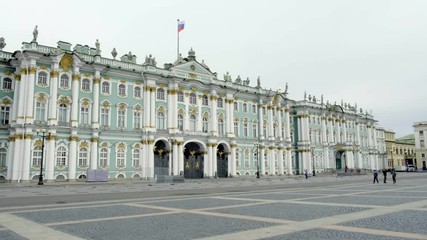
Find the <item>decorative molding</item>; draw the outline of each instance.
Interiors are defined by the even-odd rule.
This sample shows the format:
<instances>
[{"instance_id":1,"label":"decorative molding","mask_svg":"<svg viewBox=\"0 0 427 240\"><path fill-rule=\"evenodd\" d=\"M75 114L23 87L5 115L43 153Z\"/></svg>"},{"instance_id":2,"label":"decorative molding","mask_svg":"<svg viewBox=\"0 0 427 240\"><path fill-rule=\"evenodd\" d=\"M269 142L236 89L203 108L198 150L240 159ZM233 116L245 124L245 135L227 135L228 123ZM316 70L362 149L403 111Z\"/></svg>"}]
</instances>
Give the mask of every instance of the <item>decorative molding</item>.
<instances>
[{"instance_id":1,"label":"decorative molding","mask_svg":"<svg viewBox=\"0 0 427 240\"><path fill-rule=\"evenodd\" d=\"M58 78L59 74L59 72L57 71L51 71L50 75L52 79L53 78Z\"/></svg>"},{"instance_id":2,"label":"decorative molding","mask_svg":"<svg viewBox=\"0 0 427 240\"><path fill-rule=\"evenodd\" d=\"M70 136L70 141L76 141L76 143L79 139L78 136Z\"/></svg>"},{"instance_id":3,"label":"decorative molding","mask_svg":"<svg viewBox=\"0 0 427 240\"><path fill-rule=\"evenodd\" d=\"M79 81L81 78L80 74L72 74L72 80L74 80Z\"/></svg>"},{"instance_id":4,"label":"decorative molding","mask_svg":"<svg viewBox=\"0 0 427 240\"><path fill-rule=\"evenodd\" d=\"M29 69L29 73L31 74L35 74L37 71L38 70L34 67L30 67Z\"/></svg>"}]
</instances>

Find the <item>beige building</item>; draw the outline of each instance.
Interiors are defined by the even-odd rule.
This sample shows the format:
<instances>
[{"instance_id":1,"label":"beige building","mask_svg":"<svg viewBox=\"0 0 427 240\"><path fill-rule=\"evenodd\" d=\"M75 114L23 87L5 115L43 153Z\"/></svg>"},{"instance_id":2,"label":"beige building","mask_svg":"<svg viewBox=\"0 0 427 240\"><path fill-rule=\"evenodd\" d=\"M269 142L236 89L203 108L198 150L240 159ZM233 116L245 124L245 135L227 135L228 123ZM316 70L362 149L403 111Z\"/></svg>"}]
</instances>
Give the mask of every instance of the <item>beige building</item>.
<instances>
[{"instance_id":1,"label":"beige building","mask_svg":"<svg viewBox=\"0 0 427 240\"><path fill-rule=\"evenodd\" d=\"M388 163L388 168L394 168L398 170L405 170L408 166L412 166L410 165L416 166L415 144L415 138L413 134L405 136L401 138L395 139L395 132L385 130L385 138L386 148Z\"/></svg>"},{"instance_id":2,"label":"beige building","mask_svg":"<svg viewBox=\"0 0 427 240\"><path fill-rule=\"evenodd\" d=\"M414 128L415 143L416 151L416 159L420 160L415 162L416 165L418 169L427 170L426 161L427 150L425 144L427 141L427 121L423 121L425 122L415 122L413 126Z\"/></svg>"}]
</instances>

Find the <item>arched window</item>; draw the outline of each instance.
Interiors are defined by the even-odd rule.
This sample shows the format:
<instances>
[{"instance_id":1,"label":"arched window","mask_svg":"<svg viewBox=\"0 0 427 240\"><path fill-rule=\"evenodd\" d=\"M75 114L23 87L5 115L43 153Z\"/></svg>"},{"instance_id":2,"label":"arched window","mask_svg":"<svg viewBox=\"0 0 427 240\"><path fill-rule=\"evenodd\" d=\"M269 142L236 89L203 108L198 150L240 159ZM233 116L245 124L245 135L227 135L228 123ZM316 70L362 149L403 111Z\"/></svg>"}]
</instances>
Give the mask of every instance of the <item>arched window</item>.
<instances>
[{"instance_id":1,"label":"arched window","mask_svg":"<svg viewBox=\"0 0 427 240\"><path fill-rule=\"evenodd\" d=\"M1 106L0 109L0 124L3 125L7 125L9 124L10 110L10 106Z\"/></svg>"},{"instance_id":2,"label":"arched window","mask_svg":"<svg viewBox=\"0 0 427 240\"><path fill-rule=\"evenodd\" d=\"M190 131L195 132L196 130L196 116L192 114L190 117Z\"/></svg>"},{"instance_id":3,"label":"arched window","mask_svg":"<svg viewBox=\"0 0 427 240\"><path fill-rule=\"evenodd\" d=\"M197 99L196 94L192 93L190 95L190 104L197 104Z\"/></svg>"},{"instance_id":4,"label":"arched window","mask_svg":"<svg viewBox=\"0 0 427 240\"><path fill-rule=\"evenodd\" d=\"M234 107L234 111L238 111L238 103L236 100L233 104Z\"/></svg>"},{"instance_id":5,"label":"arched window","mask_svg":"<svg viewBox=\"0 0 427 240\"><path fill-rule=\"evenodd\" d=\"M157 114L157 129L162 130L166 129L165 128L165 116L163 112L159 111Z\"/></svg>"},{"instance_id":6,"label":"arched window","mask_svg":"<svg viewBox=\"0 0 427 240\"><path fill-rule=\"evenodd\" d=\"M224 122L222 118L218 119L218 134L219 136L223 136L224 134Z\"/></svg>"},{"instance_id":7,"label":"arched window","mask_svg":"<svg viewBox=\"0 0 427 240\"><path fill-rule=\"evenodd\" d=\"M56 157L56 166L58 167L62 167L66 165L67 159L67 152L65 147L64 146L60 146L59 148L58 146Z\"/></svg>"},{"instance_id":8,"label":"arched window","mask_svg":"<svg viewBox=\"0 0 427 240\"><path fill-rule=\"evenodd\" d=\"M12 90L12 80L9 78L4 78L3 81L3 90Z\"/></svg>"},{"instance_id":9,"label":"arched window","mask_svg":"<svg viewBox=\"0 0 427 240\"><path fill-rule=\"evenodd\" d=\"M125 97L126 95L126 88L125 84L119 84L118 88L119 92L118 90L118 95L121 97Z\"/></svg>"},{"instance_id":10,"label":"arched window","mask_svg":"<svg viewBox=\"0 0 427 240\"><path fill-rule=\"evenodd\" d=\"M207 133L208 131L208 120L206 116L204 116L202 120L202 129L203 133Z\"/></svg>"},{"instance_id":11,"label":"arched window","mask_svg":"<svg viewBox=\"0 0 427 240\"><path fill-rule=\"evenodd\" d=\"M244 130L243 135L244 137L248 137L248 124L247 120L245 120L243 126L243 132Z\"/></svg>"},{"instance_id":12,"label":"arched window","mask_svg":"<svg viewBox=\"0 0 427 240\"><path fill-rule=\"evenodd\" d=\"M86 78L82 80L82 91L87 92L89 92L91 90L90 87L90 80L87 78Z\"/></svg>"},{"instance_id":13,"label":"arched window","mask_svg":"<svg viewBox=\"0 0 427 240\"><path fill-rule=\"evenodd\" d=\"M141 98L141 87L137 86L134 88L134 97L137 98Z\"/></svg>"},{"instance_id":14,"label":"arched window","mask_svg":"<svg viewBox=\"0 0 427 240\"><path fill-rule=\"evenodd\" d=\"M180 114L178 114L178 129L181 131L183 131L183 124L184 126L183 116Z\"/></svg>"},{"instance_id":15,"label":"arched window","mask_svg":"<svg viewBox=\"0 0 427 240\"><path fill-rule=\"evenodd\" d=\"M217 101L217 107L219 108L223 108L223 99L222 98L218 98Z\"/></svg>"},{"instance_id":16,"label":"arched window","mask_svg":"<svg viewBox=\"0 0 427 240\"><path fill-rule=\"evenodd\" d=\"M102 107L101 110L101 122L100 122L102 127L108 127L109 125L109 115L110 109L107 107Z\"/></svg>"},{"instance_id":17,"label":"arched window","mask_svg":"<svg viewBox=\"0 0 427 240\"><path fill-rule=\"evenodd\" d=\"M35 167L37 167L41 165L41 159L42 151L42 147L40 146L35 146L33 152L32 166Z\"/></svg>"},{"instance_id":18,"label":"arched window","mask_svg":"<svg viewBox=\"0 0 427 240\"><path fill-rule=\"evenodd\" d=\"M88 166L88 152L87 148L80 148L79 151L78 165L80 168L84 168Z\"/></svg>"},{"instance_id":19,"label":"arched window","mask_svg":"<svg viewBox=\"0 0 427 240\"><path fill-rule=\"evenodd\" d=\"M118 149L117 153L116 154L116 166L119 167L124 167L125 165L125 153L124 149L120 149L122 148Z\"/></svg>"},{"instance_id":20,"label":"arched window","mask_svg":"<svg viewBox=\"0 0 427 240\"><path fill-rule=\"evenodd\" d=\"M248 108L247 103L243 103L243 112L248 112Z\"/></svg>"},{"instance_id":21,"label":"arched window","mask_svg":"<svg viewBox=\"0 0 427 240\"><path fill-rule=\"evenodd\" d=\"M249 168L250 164L250 153L249 149L246 149L245 152L244 156L245 168Z\"/></svg>"},{"instance_id":22,"label":"arched window","mask_svg":"<svg viewBox=\"0 0 427 240\"><path fill-rule=\"evenodd\" d=\"M132 166L135 168L140 167L140 150L138 149L134 149L133 152L132 158L133 158L132 162Z\"/></svg>"},{"instance_id":23,"label":"arched window","mask_svg":"<svg viewBox=\"0 0 427 240\"><path fill-rule=\"evenodd\" d=\"M99 163L100 167L103 167L104 168L108 166L108 149L106 148L101 148L99 158Z\"/></svg>"},{"instance_id":24,"label":"arched window","mask_svg":"<svg viewBox=\"0 0 427 240\"><path fill-rule=\"evenodd\" d=\"M7 151L5 148L0 148L0 167L6 167L6 163Z\"/></svg>"},{"instance_id":25,"label":"arched window","mask_svg":"<svg viewBox=\"0 0 427 240\"><path fill-rule=\"evenodd\" d=\"M239 136L239 121L240 120L236 119L234 121L234 132L235 136Z\"/></svg>"},{"instance_id":26,"label":"arched window","mask_svg":"<svg viewBox=\"0 0 427 240\"><path fill-rule=\"evenodd\" d=\"M257 138L258 136L258 125L257 127L258 123L257 122L253 122L252 125L252 134L254 138Z\"/></svg>"},{"instance_id":27,"label":"arched window","mask_svg":"<svg viewBox=\"0 0 427 240\"><path fill-rule=\"evenodd\" d=\"M45 72L39 72L38 75L38 79L37 83L40 85L46 86L47 84L47 73Z\"/></svg>"},{"instance_id":28,"label":"arched window","mask_svg":"<svg viewBox=\"0 0 427 240\"><path fill-rule=\"evenodd\" d=\"M59 105L58 114L58 123L61 125L63 125L67 123L68 121L68 116L67 111L68 109L66 104L62 103Z\"/></svg>"},{"instance_id":29,"label":"arched window","mask_svg":"<svg viewBox=\"0 0 427 240\"><path fill-rule=\"evenodd\" d=\"M179 91L178 94L178 102L184 102L184 93L181 91Z\"/></svg>"},{"instance_id":30,"label":"arched window","mask_svg":"<svg viewBox=\"0 0 427 240\"><path fill-rule=\"evenodd\" d=\"M165 100L165 92L163 88L158 88L157 91L157 99L160 100Z\"/></svg>"},{"instance_id":31,"label":"arched window","mask_svg":"<svg viewBox=\"0 0 427 240\"><path fill-rule=\"evenodd\" d=\"M208 106L208 97L205 95L203 95L202 98L202 105L204 106Z\"/></svg>"},{"instance_id":32,"label":"arched window","mask_svg":"<svg viewBox=\"0 0 427 240\"><path fill-rule=\"evenodd\" d=\"M67 89L71 86L70 85L69 76L65 74L63 74L60 79L60 88Z\"/></svg>"},{"instance_id":33,"label":"arched window","mask_svg":"<svg viewBox=\"0 0 427 240\"><path fill-rule=\"evenodd\" d=\"M102 94L110 94L110 83L106 81L102 82L101 86L101 90Z\"/></svg>"}]
</instances>

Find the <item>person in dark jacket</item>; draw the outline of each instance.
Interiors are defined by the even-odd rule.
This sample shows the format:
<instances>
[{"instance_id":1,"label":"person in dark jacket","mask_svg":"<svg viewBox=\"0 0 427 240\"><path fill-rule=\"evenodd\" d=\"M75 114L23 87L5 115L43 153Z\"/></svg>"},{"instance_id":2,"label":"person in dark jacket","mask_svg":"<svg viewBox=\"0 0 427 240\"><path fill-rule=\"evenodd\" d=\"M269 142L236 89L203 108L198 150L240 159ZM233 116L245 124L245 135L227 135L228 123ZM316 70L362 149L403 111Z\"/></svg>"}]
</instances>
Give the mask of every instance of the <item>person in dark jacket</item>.
<instances>
[{"instance_id":1,"label":"person in dark jacket","mask_svg":"<svg viewBox=\"0 0 427 240\"><path fill-rule=\"evenodd\" d=\"M378 173L375 169L374 171L374 175L373 173L374 178L373 182L375 185L375 182L379 183L378 178Z\"/></svg>"},{"instance_id":2,"label":"person in dark jacket","mask_svg":"<svg viewBox=\"0 0 427 240\"><path fill-rule=\"evenodd\" d=\"M397 183L396 182L396 172L394 168L391 170L392 180L393 178L393 184Z\"/></svg>"},{"instance_id":3,"label":"person in dark jacket","mask_svg":"<svg viewBox=\"0 0 427 240\"><path fill-rule=\"evenodd\" d=\"M384 169L382 171L384 178L384 183L386 183L387 175L387 171L388 170Z\"/></svg>"}]
</instances>

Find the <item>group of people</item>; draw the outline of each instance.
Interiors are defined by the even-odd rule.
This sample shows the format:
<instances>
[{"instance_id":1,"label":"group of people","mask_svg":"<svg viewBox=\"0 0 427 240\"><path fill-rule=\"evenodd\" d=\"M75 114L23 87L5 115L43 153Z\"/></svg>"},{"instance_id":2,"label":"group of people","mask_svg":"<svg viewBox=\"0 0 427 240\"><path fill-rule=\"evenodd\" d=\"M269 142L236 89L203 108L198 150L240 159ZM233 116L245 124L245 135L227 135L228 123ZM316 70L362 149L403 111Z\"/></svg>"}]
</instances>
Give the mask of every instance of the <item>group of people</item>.
<instances>
[{"instance_id":1,"label":"group of people","mask_svg":"<svg viewBox=\"0 0 427 240\"><path fill-rule=\"evenodd\" d=\"M391 169L383 169L381 170L383 174L384 179L384 183L387 183L387 172L390 172L392 177L393 183L394 185L396 182L396 174L397 176L395 169L393 168ZM374 178L373 182L375 185L375 181L377 183L379 183L378 177L379 171L375 170L374 171Z\"/></svg>"}]
</instances>

